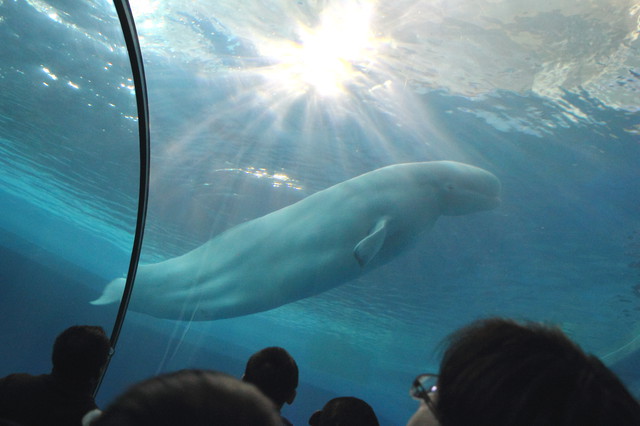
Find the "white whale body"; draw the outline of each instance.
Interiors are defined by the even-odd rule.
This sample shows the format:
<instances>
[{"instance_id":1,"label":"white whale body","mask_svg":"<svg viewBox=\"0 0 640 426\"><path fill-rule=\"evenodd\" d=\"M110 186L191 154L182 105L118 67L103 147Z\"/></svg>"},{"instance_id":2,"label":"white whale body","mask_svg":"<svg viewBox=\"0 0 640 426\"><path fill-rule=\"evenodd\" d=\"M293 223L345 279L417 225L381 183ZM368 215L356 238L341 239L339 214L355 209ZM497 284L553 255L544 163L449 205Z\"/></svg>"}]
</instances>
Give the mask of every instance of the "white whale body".
<instances>
[{"instance_id":1,"label":"white whale body","mask_svg":"<svg viewBox=\"0 0 640 426\"><path fill-rule=\"evenodd\" d=\"M449 161L436 161L398 164L377 169L318 192L294 204L231 228L186 254L157 263L139 265L129 309L161 318L189 320L211 320L241 316L267 310L323 292L355 278L389 261L432 227L440 215L462 215L495 208L499 205L500 181L490 172L470 165ZM125 280L119 277L107 285L101 297L91 303L101 305L119 301L123 293Z\"/></svg>"}]
</instances>

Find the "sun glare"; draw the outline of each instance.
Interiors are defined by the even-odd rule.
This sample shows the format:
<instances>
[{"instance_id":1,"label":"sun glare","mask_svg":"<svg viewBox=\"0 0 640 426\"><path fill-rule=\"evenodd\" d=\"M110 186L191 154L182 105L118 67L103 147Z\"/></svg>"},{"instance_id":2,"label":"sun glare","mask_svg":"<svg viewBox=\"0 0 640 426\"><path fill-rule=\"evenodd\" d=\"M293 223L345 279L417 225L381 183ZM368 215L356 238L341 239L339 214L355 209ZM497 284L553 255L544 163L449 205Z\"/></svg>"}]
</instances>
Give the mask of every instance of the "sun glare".
<instances>
[{"instance_id":1,"label":"sun glare","mask_svg":"<svg viewBox=\"0 0 640 426\"><path fill-rule=\"evenodd\" d=\"M328 8L321 14L319 25L311 29L300 24L298 30L298 42L267 43L262 50L262 54L270 58L275 64L270 71L270 76L282 84L287 85L290 90L306 92L310 87L322 96L335 96L343 92L346 84L356 81L365 69L373 64L380 40L375 38L370 28L370 23L374 7L368 3L339 4Z\"/></svg>"}]
</instances>

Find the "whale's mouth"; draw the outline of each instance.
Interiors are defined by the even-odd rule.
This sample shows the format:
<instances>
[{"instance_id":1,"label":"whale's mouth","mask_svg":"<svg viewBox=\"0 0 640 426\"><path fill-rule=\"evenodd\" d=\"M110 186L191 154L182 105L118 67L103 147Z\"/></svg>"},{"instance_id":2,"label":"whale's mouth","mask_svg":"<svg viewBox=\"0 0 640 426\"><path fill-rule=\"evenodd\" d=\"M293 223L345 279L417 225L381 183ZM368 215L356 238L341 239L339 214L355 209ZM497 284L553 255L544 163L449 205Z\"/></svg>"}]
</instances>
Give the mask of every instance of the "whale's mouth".
<instances>
[{"instance_id":1,"label":"whale's mouth","mask_svg":"<svg viewBox=\"0 0 640 426\"><path fill-rule=\"evenodd\" d=\"M457 182L445 185L445 193L443 207L443 214L450 216L464 215L470 213L495 209L501 204L501 185L499 179L491 173L481 169L474 168L473 171Z\"/></svg>"},{"instance_id":2,"label":"whale's mouth","mask_svg":"<svg viewBox=\"0 0 640 426\"><path fill-rule=\"evenodd\" d=\"M501 204L501 185L499 180L491 173L484 171L484 173L472 180L470 180L461 185L459 189L459 195L461 198L465 198L472 204L477 204L478 207L483 206L483 209L489 209L497 207Z\"/></svg>"},{"instance_id":3,"label":"whale's mouth","mask_svg":"<svg viewBox=\"0 0 640 426\"><path fill-rule=\"evenodd\" d=\"M466 203L468 207L467 212L483 211L487 210L491 210L496 208L500 206L501 202L501 198L494 193L489 194L485 193L475 192L470 191L464 196L466 199Z\"/></svg>"}]
</instances>

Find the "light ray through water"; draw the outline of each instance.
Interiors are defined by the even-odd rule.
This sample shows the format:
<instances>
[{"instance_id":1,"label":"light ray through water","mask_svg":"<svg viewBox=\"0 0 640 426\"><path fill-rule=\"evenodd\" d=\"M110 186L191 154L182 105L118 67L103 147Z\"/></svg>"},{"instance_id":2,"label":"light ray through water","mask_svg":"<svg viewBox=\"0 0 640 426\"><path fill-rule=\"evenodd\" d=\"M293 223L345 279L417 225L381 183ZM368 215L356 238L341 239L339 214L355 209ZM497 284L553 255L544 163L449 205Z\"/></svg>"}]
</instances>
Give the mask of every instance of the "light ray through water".
<instances>
[{"instance_id":1,"label":"light ray through water","mask_svg":"<svg viewBox=\"0 0 640 426\"><path fill-rule=\"evenodd\" d=\"M223 85L235 89L211 101L176 140L162 142L167 152L189 151L191 145L202 142L202 134L208 134L212 144L249 140L259 137L260 142L251 156L255 158L266 152L273 152L280 141L272 135L296 134L301 136L295 146L298 163L306 163L305 158L314 158L320 149L336 155L344 150L353 154L358 147L349 147L349 138L343 136L345 127L355 128L375 150L387 150L389 162L406 161L400 154L396 157L393 137L388 130L392 128L415 139L419 144L434 145L428 149L435 152L434 158L463 158L448 135L439 134L431 120L429 111L413 84L406 76L400 46L390 35L393 30L385 20L384 14L373 1L327 2L323 7L311 8L302 13L283 13L281 29L268 32L253 20L237 23L231 30L238 38L229 49L229 61L235 61L235 66L209 73L199 66L198 76L205 87ZM233 134L220 137L219 128L230 129L224 124L244 119ZM233 166L244 167L263 165L244 161ZM153 5L148 5L142 10L155 10ZM240 50L238 43L250 46ZM149 28L141 18L143 30ZM201 21L214 19L203 15ZM315 144L330 145L321 148Z\"/></svg>"}]
</instances>

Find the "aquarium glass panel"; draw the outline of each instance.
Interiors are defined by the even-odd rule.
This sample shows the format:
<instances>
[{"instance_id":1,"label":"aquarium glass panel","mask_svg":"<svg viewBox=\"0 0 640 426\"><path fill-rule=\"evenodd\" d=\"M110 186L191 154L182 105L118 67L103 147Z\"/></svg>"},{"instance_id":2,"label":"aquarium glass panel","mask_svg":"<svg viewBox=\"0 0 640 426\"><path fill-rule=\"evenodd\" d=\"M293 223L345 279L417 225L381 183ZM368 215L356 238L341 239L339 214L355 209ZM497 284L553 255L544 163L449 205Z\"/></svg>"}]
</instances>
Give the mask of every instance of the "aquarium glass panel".
<instances>
[{"instance_id":1,"label":"aquarium glass panel","mask_svg":"<svg viewBox=\"0 0 640 426\"><path fill-rule=\"evenodd\" d=\"M1 326L0 376L15 372L48 373L51 367L51 347L56 336L68 326L79 324L97 324L110 333L115 317L116 309L97 309L88 302L98 297L105 280L125 272L129 262L137 209L139 158L137 115L131 71L120 25L111 2L88 2L0 1L0 273L1 281L0 298Z\"/></svg>"},{"instance_id":2,"label":"aquarium glass panel","mask_svg":"<svg viewBox=\"0 0 640 426\"><path fill-rule=\"evenodd\" d=\"M404 424L418 404L408 396L408 386L417 373L437 371L444 337L476 318L498 315L556 324L587 350L603 358L638 395L638 335L640 331L639 248L640 152L638 118L638 7L627 1L539 4L509 0L473 2L383 1L257 1L132 1L147 71L151 114L152 168L148 219L140 268L119 351L102 394L105 399L131 380L184 367L213 368L241 377L248 356L267 345L284 346L299 363L301 382L296 401L282 412L296 424L306 424L309 415L334 396L355 395L371 403L384 424ZM491 203L497 189L492 178L474 169L470 182L457 181L460 200L430 193L453 178L441 170L411 171L391 165L441 160L465 163L491 172L501 183L500 206Z\"/></svg>"}]
</instances>

